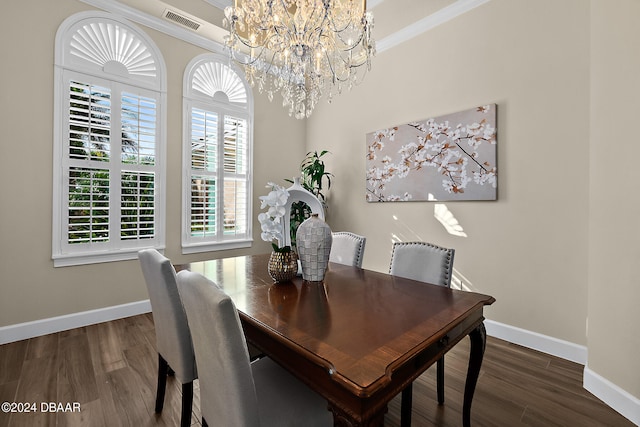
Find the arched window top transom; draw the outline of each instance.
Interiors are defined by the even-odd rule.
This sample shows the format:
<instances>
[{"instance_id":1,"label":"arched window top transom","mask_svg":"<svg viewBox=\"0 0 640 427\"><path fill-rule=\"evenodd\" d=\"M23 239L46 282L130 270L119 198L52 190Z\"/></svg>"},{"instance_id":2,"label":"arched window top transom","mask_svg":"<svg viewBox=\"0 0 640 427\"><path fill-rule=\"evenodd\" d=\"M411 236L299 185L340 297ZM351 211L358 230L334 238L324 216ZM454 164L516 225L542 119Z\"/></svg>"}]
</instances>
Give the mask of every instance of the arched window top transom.
<instances>
[{"instance_id":1,"label":"arched window top transom","mask_svg":"<svg viewBox=\"0 0 640 427\"><path fill-rule=\"evenodd\" d=\"M140 31L131 24L117 16L99 12L87 12L74 15L67 19L60 27L57 36L61 41L56 57L56 64L66 68L108 76L113 75L114 79L131 81L155 89L164 90L162 80L164 65L155 45L144 32Z\"/></svg>"},{"instance_id":2,"label":"arched window top transom","mask_svg":"<svg viewBox=\"0 0 640 427\"><path fill-rule=\"evenodd\" d=\"M192 62L190 72L185 83L185 91L189 97L204 97L218 101L227 102L234 105L246 108L249 101L247 86L244 81L234 69L224 63L217 55L211 54L206 54L197 58Z\"/></svg>"}]
</instances>

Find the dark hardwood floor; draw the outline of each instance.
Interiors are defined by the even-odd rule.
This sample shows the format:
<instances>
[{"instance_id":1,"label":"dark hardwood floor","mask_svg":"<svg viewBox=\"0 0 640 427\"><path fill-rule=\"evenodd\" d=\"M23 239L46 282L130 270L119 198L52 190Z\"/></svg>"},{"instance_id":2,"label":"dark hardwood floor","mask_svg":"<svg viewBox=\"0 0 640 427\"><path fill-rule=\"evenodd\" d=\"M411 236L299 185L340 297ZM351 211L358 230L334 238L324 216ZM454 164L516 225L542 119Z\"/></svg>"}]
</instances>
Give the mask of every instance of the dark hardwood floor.
<instances>
[{"instance_id":1,"label":"dark hardwood floor","mask_svg":"<svg viewBox=\"0 0 640 427\"><path fill-rule=\"evenodd\" d=\"M180 386L173 378L169 379L164 411L161 415L154 414L157 361L153 320L151 314L146 314L44 336L0 346L0 402L15 402L37 410L30 413L0 413L0 426L178 426L180 417ZM489 337L485 357L472 408L472 424L476 426L630 426L634 425L582 388L582 366ZM462 398L469 347L468 340L464 340L446 355L445 404L439 407L436 402L435 379L435 364L413 384L413 426L460 426ZM385 426L399 426L400 400L398 396L390 403ZM198 381L195 381L192 425L201 425ZM53 402L55 409L73 410L80 406L80 412L52 412L49 402Z\"/></svg>"}]
</instances>

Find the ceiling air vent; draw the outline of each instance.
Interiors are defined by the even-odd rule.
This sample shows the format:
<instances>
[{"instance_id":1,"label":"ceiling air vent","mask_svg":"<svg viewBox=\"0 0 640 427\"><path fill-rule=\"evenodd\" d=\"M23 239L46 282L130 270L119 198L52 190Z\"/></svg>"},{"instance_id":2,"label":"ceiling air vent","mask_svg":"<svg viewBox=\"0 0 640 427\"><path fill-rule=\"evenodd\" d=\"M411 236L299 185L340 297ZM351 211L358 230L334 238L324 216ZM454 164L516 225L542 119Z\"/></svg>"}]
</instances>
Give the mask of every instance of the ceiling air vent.
<instances>
[{"instance_id":1,"label":"ceiling air vent","mask_svg":"<svg viewBox=\"0 0 640 427\"><path fill-rule=\"evenodd\" d=\"M201 24L190 18L176 12L170 10L166 8L163 14L163 18L179 24L195 31L197 31Z\"/></svg>"}]
</instances>

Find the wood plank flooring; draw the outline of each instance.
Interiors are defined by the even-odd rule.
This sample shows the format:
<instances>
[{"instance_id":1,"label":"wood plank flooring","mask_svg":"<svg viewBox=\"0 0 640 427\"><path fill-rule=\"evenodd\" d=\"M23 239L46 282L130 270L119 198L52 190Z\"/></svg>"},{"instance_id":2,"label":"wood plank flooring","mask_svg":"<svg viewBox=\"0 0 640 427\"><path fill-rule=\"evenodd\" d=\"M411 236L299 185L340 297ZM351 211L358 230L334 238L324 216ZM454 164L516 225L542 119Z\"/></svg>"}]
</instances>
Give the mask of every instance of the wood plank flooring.
<instances>
[{"instance_id":1,"label":"wood plank flooring","mask_svg":"<svg viewBox=\"0 0 640 427\"><path fill-rule=\"evenodd\" d=\"M0 413L0 426L14 427L35 426L178 426L180 421L181 387L174 378L169 378L164 409L160 415L154 413L157 360L153 320L150 313L7 344L0 346L0 402L35 403L37 411L30 413ZM634 426L581 387L583 366L489 337L484 360L472 408L472 424L476 426L544 426L595 427ZM445 405L439 406L436 401L435 364L414 383L412 426L461 426L462 399L469 348L468 340L464 340L445 356ZM384 426L399 427L400 401L398 397L390 402ZM80 405L80 412L42 412L42 405L48 402ZM198 381L194 385L194 401L192 425L201 425Z\"/></svg>"}]
</instances>

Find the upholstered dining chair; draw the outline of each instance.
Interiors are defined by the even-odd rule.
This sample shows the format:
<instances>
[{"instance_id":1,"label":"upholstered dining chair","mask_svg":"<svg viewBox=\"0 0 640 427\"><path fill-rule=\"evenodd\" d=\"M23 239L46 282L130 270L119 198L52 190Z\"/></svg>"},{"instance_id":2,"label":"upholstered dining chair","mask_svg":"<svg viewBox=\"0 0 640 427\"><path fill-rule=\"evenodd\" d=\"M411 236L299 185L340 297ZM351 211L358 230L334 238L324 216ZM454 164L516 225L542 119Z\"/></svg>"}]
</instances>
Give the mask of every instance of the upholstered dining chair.
<instances>
[{"instance_id":1,"label":"upholstered dining chair","mask_svg":"<svg viewBox=\"0 0 640 427\"><path fill-rule=\"evenodd\" d=\"M182 402L181 423L182 427L190 426L192 409L193 393L193 382L197 377L197 371L191 336L186 316L178 290L175 270L170 261L154 249L146 249L138 252L138 256L149 294L155 327L156 339L156 345L158 353L158 373L155 412L160 413L163 408L166 387L167 375L174 374L176 379L182 384Z\"/></svg>"},{"instance_id":2,"label":"upholstered dining chair","mask_svg":"<svg viewBox=\"0 0 640 427\"><path fill-rule=\"evenodd\" d=\"M389 274L442 286L450 287L452 276L455 250L441 247L430 243L422 242L396 242L393 246ZM444 403L444 355L436 362L437 376L437 397L439 405ZM402 391L401 414L402 419L411 418L412 394L412 384ZM410 424L403 420L403 425Z\"/></svg>"},{"instance_id":3,"label":"upholstered dining chair","mask_svg":"<svg viewBox=\"0 0 640 427\"><path fill-rule=\"evenodd\" d=\"M250 363L245 339L236 307L230 298L212 282L200 274L184 270L177 274L178 285L186 310L200 375L199 381L203 427L207 425L207 420L218 426L250 427L259 426L333 426L333 418L328 409L327 401L299 381L270 358L262 358Z\"/></svg>"},{"instance_id":4,"label":"upholstered dining chair","mask_svg":"<svg viewBox=\"0 0 640 427\"><path fill-rule=\"evenodd\" d=\"M366 237L349 232L334 232L332 235L332 243L329 261L337 263L355 266L361 268L362 264L366 241Z\"/></svg>"}]
</instances>

